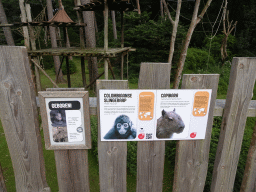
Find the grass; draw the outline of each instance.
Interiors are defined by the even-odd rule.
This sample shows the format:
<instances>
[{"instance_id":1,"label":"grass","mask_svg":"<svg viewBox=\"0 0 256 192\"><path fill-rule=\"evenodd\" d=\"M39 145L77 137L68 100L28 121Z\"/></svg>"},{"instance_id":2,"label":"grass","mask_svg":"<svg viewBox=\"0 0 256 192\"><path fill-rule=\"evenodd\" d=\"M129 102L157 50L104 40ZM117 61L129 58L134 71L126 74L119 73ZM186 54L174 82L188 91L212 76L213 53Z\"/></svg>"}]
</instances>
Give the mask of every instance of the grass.
<instances>
[{"instance_id":1,"label":"grass","mask_svg":"<svg viewBox=\"0 0 256 192\"><path fill-rule=\"evenodd\" d=\"M4 133L3 128L0 121L0 160L3 170L6 186L8 192L15 192L15 179L10 156ZM241 179L244 169L244 163L246 159L247 154L252 132L256 118L248 118L245 131L244 140L240 156L236 181L235 188L239 188L239 183L241 183ZM172 155L166 155L165 158L164 172L163 189L164 192L168 192L172 190L173 175L174 171L175 159L175 143L168 142L166 149L172 150ZM54 151L43 149L45 162L47 183L53 192L58 192L58 186L54 153ZM91 191L95 192L99 191L99 170L98 161L96 156L93 150L88 150L89 169L90 187ZM209 185L211 176L211 172L214 161L215 149L217 146L219 130L218 126L215 128L213 128L213 137L211 145L210 159L209 166L209 172L208 176L207 185ZM71 75L71 87L82 87L82 76L80 68L80 61L77 57L73 57L74 62L77 68L78 69L76 73ZM127 174L127 191L130 192L136 191L136 174L133 174L128 171ZM53 86L49 79L41 73L41 79L42 89L51 88ZM129 89L137 89L138 85L137 80L129 81ZM54 70L50 69L45 71L49 74L53 80L55 77ZM95 118L91 116L91 122L91 126L97 126L97 121L95 124ZM218 99L225 99L226 95L222 94L217 96ZM92 90L89 91L91 98L96 93ZM59 87L67 87L67 84L58 84ZM42 142L44 148L43 132L41 131ZM99 74L104 71L103 67L99 69ZM87 83L89 82L89 78L87 76ZM88 70L86 67L86 72L88 75ZM109 75L110 79L112 78L110 73ZM104 75L100 78L103 79ZM98 127L93 127L96 129ZM253 92L256 93L256 90Z\"/></svg>"}]
</instances>

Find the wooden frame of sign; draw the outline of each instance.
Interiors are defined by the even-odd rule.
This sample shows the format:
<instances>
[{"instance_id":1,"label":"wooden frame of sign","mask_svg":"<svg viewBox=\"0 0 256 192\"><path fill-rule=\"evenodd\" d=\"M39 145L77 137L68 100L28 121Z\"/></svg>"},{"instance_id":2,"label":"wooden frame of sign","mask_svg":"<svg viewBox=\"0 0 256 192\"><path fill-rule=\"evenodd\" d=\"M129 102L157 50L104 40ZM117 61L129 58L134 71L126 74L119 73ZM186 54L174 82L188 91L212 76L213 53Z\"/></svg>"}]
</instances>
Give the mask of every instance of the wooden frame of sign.
<instances>
[{"instance_id":1,"label":"wooden frame of sign","mask_svg":"<svg viewBox=\"0 0 256 192\"><path fill-rule=\"evenodd\" d=\"M91 149L91 132L90 128L89 105L89 93L86 91L44 91L39 93L40 110L42 118L42 122L44 133L45 146L47 150L80 149Z\"/></svg>"}]
</instances>

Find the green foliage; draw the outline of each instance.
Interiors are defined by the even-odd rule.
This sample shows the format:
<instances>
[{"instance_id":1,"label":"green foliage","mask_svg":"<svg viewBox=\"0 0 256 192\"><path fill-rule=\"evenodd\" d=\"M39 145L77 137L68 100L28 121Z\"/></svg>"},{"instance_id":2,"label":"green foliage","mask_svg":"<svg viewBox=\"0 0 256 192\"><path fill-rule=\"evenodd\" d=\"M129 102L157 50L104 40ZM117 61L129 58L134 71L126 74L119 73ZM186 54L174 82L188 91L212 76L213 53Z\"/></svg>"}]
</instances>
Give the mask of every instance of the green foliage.
<instances>
[{"instance_id":1,"label":"green foliage","mask_svg":"<svg viewBox=\"0 0 256 192\"><path fill-rule=\"evenodd\" d=\"M229 83L229 79L231 66L231 64L228 60L222 67L220 63L215 61L213 57L214 56L209 55L208 51L200 49L194 48L188 48L187 55L184 67L183 74L220 74L218 89L218 95L225 95L227 92L228 87Z\"/></svg>"},{"instance_id":2,"label":"green foliage","mask_svg":"<svg viewBox=\"0 0 256 192\"><path fill-rule=\"evenodd\" d=\"M217 62L220 62L221 60L221 54L220 50L222 42L223 37L224 39L224 34L221 34L216 36L211 40L209 37L206 37L204 41L205 47L204 47L209 53L209 49L211 54L214 57ZM228 57L229 58L225 59L231 61L234 56L235 56L234 53L236 52L237 38L230 34L228 37L227 46L227 51Z\"/></svg>"},{"instance_id":3,"label":"green foliage","mask_svg":"<svg viewBox=\"0 0 256 192\"><path fill-rule=\"evenodd\" d=\"M97 157L97 161L98 159L98 144L97 146L98 140L98 129L97 116L92 116L90 117L91 129L91 136L92 144L92 148L91 150L94 156Z\"/></svg>"},{"instance_id":4,"label":"green foliage","mask_svg":"<svg viewBox=\"0 0 256 192\"><path fill-rule=\"evenodd\" d=\"M45 56L43 57L42 58L42 62L41 63L43 64L43 68L46 69L50 69L54 67L54 61L52 56Z\"/></svg>"},{"instance_id":5,"label":"green foliage","mask_svg":"<svg viewBox=\"0 0 256 192\"><path fill-rule=\"evenodd\" d=\"M220 132L221 127L222 117L215 117L213 121L212 133L211 138L210 149L209 156L209 160L207 176L206 180L205 185L204 191L207 192L211 191L210 190L212 179L212 175L216 154L218 143Z\"/></svg>"},{"instance_id":6,"label":"green foliage","mask_svg":"<svg viewBox=\"0 0 256 192\"><path fill-rule=\"evenodd\" d=\"M125 21L125 29L124 33L125 47L131 47L136 48L136 51L129 54L129 78L133 79L138 77L139 69L141 62L167 62L169 54L171 36L172 30L172 26L171 22L167 19L167 20L160 19L156 21L150 20L150 13L144 12L140 15L135 12L129 12L124 15ZM118 40L113 40L112 27L112 22L109 22L109 47L120 47L120 33L118 33ZM182 40L185 34L184 28L179 25L175 47L179 48L180 47ZM98 46L103 46L103 31L99 35L99 39L97 42ZM174 56L178 56L178 51L175 51ZM120 26L120 21L118 21L117 26ZM125 66L123 71L127 71L126 66ZM120 66L114 66L119 70Z\"/></svg>"},{"instance_id":7,"label":"green foliage","mask_svg":"<svg viewBox=\"0 0 256 192\"><path fill-rule=\"evenodd\" d=\"M75 62L73 60L69 60L69 64L70 74L73 74L77 72L77 68ZM66 61L64 61L62 67L62 71L65 76L67 74L67 70Z\"/></svg>"},{"instance_id":8,"label":"green foliage","mask_svg":"<svg viewBox=\"0 0 256 192\"><path fill-rule=\"evenodd\" d=\"M137 142L132 141L128 141L130 142L127 142L127 168L130 174L131 173L132 175L136 175L137 171Z\"/></svg>"},{"instance_id":9,"label":"green foliage","mask_svg":"<svg viewBox=\"0 0 256 192\"><path fill-rule=\"evenodd\" d=\"M234 192L239 192L243 177L246 162L252 136L254 126L256 118L247 118L246 126L245 128L242 146L237 169L235 181L234 186ZM210 186L211 186L214 163L216 156L217 149L220 133L221 127L222 117L214 117L212 132L209 157L208 171L204 190L206 192L210 191Z\"/></svg>"},{"instance_id":10,"label":"green foliage","mask_svg":"<svg viewBox=\"0 0 256 192\"><path fill-rule=\"evenodd\" d=\"M148 20L149 14L145 12L141 16L136 13L132 13L126 16L127 26L126 24L125 39L125 46L128 46L136 48L136 52L130 54L129 59L129 75L131 77L136 75L137 77L139 71L140 63L145 62L167 62L169 54L171 34L172 30L172 25L169 20L162 20L160 19L156 21ZM185 33L183 27L179 26L175 47L179 47L180 44ZM174 53L174 57L177 55L178 51Z\"/></svg>"},{"instance_id":11,"label":"green foliage","mask_svg":"<svg viewBox=\"0 0 256 192\"><path fill-rule=\"evenodd\" d=\"M214 58L211 56L210 56L208 52L204 50L195 48L188 48L187 55L184 67L183 73L188 73L191 71L193 71L193 73L200 73L203 71L207 71L208 66L212 66L216 65Z\"/></svg>"},{"instance_id":12,"label":"green foliage","mask_svg":"<svg viewBox=\"0 0 256 192\"><path fill-rule=\"evenodd\" d=\"M235 182L234 185L234 192L239 192L243 177L246 163L248 152L250 145L253 132L256 119L256 118L250 118L252 117L248 118L247 119L246 126L245 128L242 145L240 155L237 169Z\"/></svg>"}]
</instances>

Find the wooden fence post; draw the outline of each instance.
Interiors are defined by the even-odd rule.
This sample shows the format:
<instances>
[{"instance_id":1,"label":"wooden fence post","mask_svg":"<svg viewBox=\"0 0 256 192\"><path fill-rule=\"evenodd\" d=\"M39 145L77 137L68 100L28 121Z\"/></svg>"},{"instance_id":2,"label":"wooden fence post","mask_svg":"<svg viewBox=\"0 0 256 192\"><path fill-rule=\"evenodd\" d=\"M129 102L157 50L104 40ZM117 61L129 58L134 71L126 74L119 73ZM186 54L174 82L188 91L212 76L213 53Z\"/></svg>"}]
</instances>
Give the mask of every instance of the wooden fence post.
<instances>
[{"instance_id":1,"label":"wooden fence post","mask_svg":"<svg viewBox=\"0 0 256 192\"><path fill-rule=\"evenodd\" d=\"M251 141L250 147L248 153L244 175L241 187L241 192L248 192L255 191L256 187L256 162L255 164L256 158L256 124L255 122L254 130Z\"/></svg>"},{"instance_id":2,"label":"wooden fence post","mask_svg":"<svg viewBox=\"0 0 256 192\"><path fill-rule=\"evenodd\" d=\"M256 58L233 58L231 70L230 75L229 85L226 102L224 110L219 140L213 172L211 188L211 192L229 192L233 191L234 182L242 143L249 104L253 94L253 90L255 82L256 66Z\"/></svg>"},{"instance_id":3,"label":"wooden fence post","mask_svg":"<svg viewBox=\"0 0 256 192\"><path fill-rule=\"evenodd\" d=\"M2 167L0 163L0 192L7 192L7 191L4 178L3 173Z\"/></svg>"},{"instance_id":4,"label":"wooden fence post","mask_svg":"<svg viewBox=\"0 0 256 192\"><path fill-rule=\"evenodd\" d=\"M164 164L165 146L165 141L142 141L138 142L137 157L137 192L158 192L162 191L163 183ZM170 73L171 69L169 63L142 63L140 68L139 85L138 84L139 89L170 89Z\"/></svg>"},{"instance_id":5,"label":"wooden fence post","mask_svg":"<svg viewBox=\"0 0 256 192\"><path fill-rule=\"evenodd\" d=\"M209 111L208 121L207 126L205 138L204 140L186 140L177 142L176 152L175 167L174 178L173 191L176 192L190 191L197 192L202 192L204 189L205 182L207 174L209 154L210 145L212 128L213 120L213 115L218 86L219 76L218 74L196 75L190 74L192 75L183 75L182 89L212 89L211 101Z\"/></svg>"},{"instance_id":6,"label":"wooden fence post","mask_svg":"<svg viewBox=\"0 0 256 192\"><path fill-rule=\"evenodd\" d=\"M89 182L88 154L88 150L84 149L75 149L73 150L54 150L55 159L59 190L61 192L75 192L79 191L88 192L90 191ZM84 91L84 88L49 88L45 90L48 91ZM87 103L86 109L85 113L89 113L89 103ZM91 120L87 119L85 120L88 122Z\"/></svg>"},{"instance_id":7,"label":"wooden fence post","mask_svg":"<svg viewBox=\"0 0 256 192\"><path fill-rule=\"evenodd\" d=\"M34 83L31 74L27 52L25 47L11 46L0 46L0 111L0 115L5 134L13 165L15 175L16 191L51 191L47 184L45 174L45 170L42 147L41 138L39 131L39 126L36 101Z\"/></svg>"},{"instance_id":8,"label":"wooden fence post","mask_svg":"<svg viewBox=\"0 0 256 192\"><path fill-rule=\"evenodd\" d=\"M98 104L97 110L98 114L98 150L99 166L100 188L100 192L126 192L126 172L127 166L126 168L127 156L127 141L101 141L100 122L100 112L99 99ZM98 99L99 97L99 89L128 89L128 80L97 80L96 84Z\"/></svg>"}]
</instances>

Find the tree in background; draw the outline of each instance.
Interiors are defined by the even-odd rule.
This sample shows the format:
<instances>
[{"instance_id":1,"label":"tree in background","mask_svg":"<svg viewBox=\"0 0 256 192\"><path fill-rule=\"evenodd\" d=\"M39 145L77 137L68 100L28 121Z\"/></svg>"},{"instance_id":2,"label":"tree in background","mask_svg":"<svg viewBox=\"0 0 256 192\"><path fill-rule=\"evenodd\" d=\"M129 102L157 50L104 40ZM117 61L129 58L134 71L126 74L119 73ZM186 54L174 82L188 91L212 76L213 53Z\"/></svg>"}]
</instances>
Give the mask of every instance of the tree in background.
<instances>
[{"instance_id":1,"label":"tree in background","mask_svg":"<svg viewBox=\"0 0 256 192\"><path fill-rule=\"evenodd\" d=\"M233 19L230 23L229 18L229 11L227 10L227 6L228 2L229 1L225 0L225 5L223 9L223 30L224 36L222 40L221 49L222 65L224 65L227 57L228 57L227 48L228 38L231 33L235 28L237 24L237 20L233 25Z\"/></svg>"},{"instance_id":2,"label":"tree in background","mask_svg":"<svg viewBox=\"0 0 256 192\"><path fill-rule=\"evenodd\" d=\"M189 28L185 39L182 47L178 63L177 67L178 65L177 71L175 75L175 78L173 86L174 89L177 89L179 86L180 81L186 58L188 47L190 43L192 35L196 26L202 19L207 10L210 5L212 1L213 0L208 0L203 9L200 15L198 15L200 3L200 0L196 0L193 14L191 23Z\"/></svg>"},{"instance_id":3,"label":"tree in background","mask_svg":"<svg viewBox=\"0 0 256 192\"><path fill-rule=\"evenodd\" d=\"M67 81L63 78L63 74L61 69L60 68L60 60L59 56L53 56L54 61L54 65L56 76L56 82L60 82L62 83ZM56 48L57 47L57 43L56 36L55 27L51 27L50 25L49 29L50 33L51 41L52 48ZM46 0L47 5L48 19L49 20L53 18L53 13L52 0Z\"/></svg>"},{"instance_id":4,"label":"tree in background","mask_svg":"<svg viewBox=\"0 0 256 192\"><path fill-rule=\"evenodd\" d=\"M95 26L95 24L94 11L84 11L83 14L84 23L88 24L87 25L85 28L86 47L91 48L95 48L96 46ZM90 81L91 82L98 77L98 72L97 57L89 57L88 60L89 75ZM82 5L83 4L90 3L90 0L81 0Z\"/></svg>"},{"instance_id":5,"label":"tree in background","mask_svg":"<svg viewBox=\"0 0 256 192\"><path fill-rule=\"evenodd\" d=\"M3 27L4 34L6 39L7 44L10 45L15 46L15 45L12 35L10 27ZM8 23L4 9L2 4L2 0L0 0L0 23L3 24L8 24Z\"/></svg>"}]
</instances>

